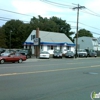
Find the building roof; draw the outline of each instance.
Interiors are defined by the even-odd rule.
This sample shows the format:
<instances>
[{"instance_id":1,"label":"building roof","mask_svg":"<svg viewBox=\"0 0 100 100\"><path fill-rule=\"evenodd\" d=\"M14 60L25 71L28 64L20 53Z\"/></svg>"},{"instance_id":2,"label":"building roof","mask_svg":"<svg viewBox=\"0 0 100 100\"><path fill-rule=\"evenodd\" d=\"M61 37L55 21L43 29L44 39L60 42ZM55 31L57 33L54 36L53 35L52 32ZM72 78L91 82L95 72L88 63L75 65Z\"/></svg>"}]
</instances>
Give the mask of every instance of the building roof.
<instances>
[{"instance_id":1,"label":"building roof","mask_svg":"<svg viewBox=\"0 0 100 100\"><path fill-rule=\"evenodd\" d=\"M39 31L39 35L41 40L41 43L54 43L52 44L57 43L66 43L73 44L73 42L63 33L52 32L44 31ZM33 41L31 37L32 35L36 35L36 30L33 30L29 36L26 40L25 42L27 43L30 42L31 43L32 42L33 44Z\"/></svg>"}]
</instances>

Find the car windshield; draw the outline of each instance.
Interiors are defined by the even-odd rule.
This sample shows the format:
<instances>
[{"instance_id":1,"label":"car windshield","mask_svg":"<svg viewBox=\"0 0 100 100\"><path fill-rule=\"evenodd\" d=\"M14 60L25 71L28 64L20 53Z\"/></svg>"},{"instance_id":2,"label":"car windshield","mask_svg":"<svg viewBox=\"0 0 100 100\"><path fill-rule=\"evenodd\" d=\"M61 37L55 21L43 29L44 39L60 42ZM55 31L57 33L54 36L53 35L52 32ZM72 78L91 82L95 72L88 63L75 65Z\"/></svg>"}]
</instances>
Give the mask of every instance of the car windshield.
<instances>
[{"instance_id":1,"label":"car windshield","mask_svg":"<svg viewBox=\"0 0 100 100\"><path fill-rule=\"evenodd\" d=\"M20 50L20 53L24 52L22 53L28 53L28 50Z\"/></svg>"},{"instance_id":2,"label":"car windshield","mask_svg":"<svg viewBox=\"0 0 100 100\"><path fill-rule=\"evenodd\" d=\"M86 52L84 49L82 50L78 50L78 52Z\"/></svg>"},{"instance_id":3,"label":"car windshield","mask_svg":"<svg viewBox=\"0 0 100 100\"><path fill-rule=\"evenodd\" d=\"M67 51L67 53L74 53L71 51Z\"/></svg>"},{"instance_id":4,"label":"car windshield","mask_svg":"<svg viewBox=\"0 0 100 100\"><path fill-rule=\"evenodd\" d=\"M60 50L56 50L56 51L53 52L55 53L61 53L61 51Z\"/></svg>"},{"instance_id":5,"label":"car windshield","mask_svg":"<svg viewBox=\"0 0 100 100\"><path fill-rule=\"evenodd\" d=\"M3 53L1 54L2 58L3 56L7 56L11 54L9 53Z\"/></svg>"},{"instance_id":6,"label":"car windshield","mask_svg":"<svg viewBox=\"0 0 100 100\"><path fill-rule=\"evenodd\" d=\"M41 54L50 54L47 52L41 52Z\"/></svg>"}]
</instances>

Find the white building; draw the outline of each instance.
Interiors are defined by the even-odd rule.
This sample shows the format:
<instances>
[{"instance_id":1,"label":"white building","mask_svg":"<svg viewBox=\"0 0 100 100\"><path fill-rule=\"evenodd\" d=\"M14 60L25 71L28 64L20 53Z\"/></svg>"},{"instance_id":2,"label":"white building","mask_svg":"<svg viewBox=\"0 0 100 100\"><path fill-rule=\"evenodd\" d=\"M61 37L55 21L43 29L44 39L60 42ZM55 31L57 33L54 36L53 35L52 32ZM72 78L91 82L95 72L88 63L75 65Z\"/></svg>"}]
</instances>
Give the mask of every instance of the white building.
<instances>
[{"instance_id":1,"label":"white building","mask_svg":"<svg viewBox=\"0 0 100 100\"><path fill-rule=\"evenodd\" d=\"M70 50L74 52L75 52L75 44L63 33L50 32L44 31L39 31L39 36L41 40L40 41L40 51L47 51L51 54L53 54L54 49L58 49L62 50L63 54L65 52L63 51ZM35 50L33 40L36 36L36 30L33 30L29 36L24 43L24 48L26 49L27 48L31 48L32 50L32 54L36 53L35 52Z\"/></svg>"},{"instance_id":2,"label":"white building","mask_svg":"<svg viewBox=\"0 0 100 100\"><path fill-rule=\"evenodd\" d=\"M97 38L91 37L87 37L83 36L85 37L79 37L78 40L78 49L91 49L96 50L94 51L100 50L98 43L98 42ZM75 42L76 44L76 41Z\"/></svg>"}]
</instances>

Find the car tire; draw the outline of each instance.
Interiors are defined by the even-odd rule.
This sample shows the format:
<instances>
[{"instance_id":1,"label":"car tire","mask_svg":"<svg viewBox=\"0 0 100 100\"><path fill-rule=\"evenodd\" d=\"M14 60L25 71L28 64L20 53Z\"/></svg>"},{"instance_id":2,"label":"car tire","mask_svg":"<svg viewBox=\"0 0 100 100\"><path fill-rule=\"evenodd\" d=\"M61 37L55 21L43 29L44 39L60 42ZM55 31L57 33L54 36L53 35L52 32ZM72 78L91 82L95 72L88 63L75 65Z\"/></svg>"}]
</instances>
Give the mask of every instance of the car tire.
<instances>
[{"instance_id":1,"label":"car tire","mask_svg":"<svg viewBox=\"0 0 100 100\"><path fill-rule=\"evenodd\" d=\"M19 59L18 63L22 63L22 59Z\"/></svg>"},{"instance_id":2,"label":"car tire","mask_svg":"<svg viewBox=\"0 0 100 100\"><path fill-rule=\"evenodd\" d=\"M3 59L1 59L0 62L2 64L6 61Z\"/></svg>"}]
</instances>

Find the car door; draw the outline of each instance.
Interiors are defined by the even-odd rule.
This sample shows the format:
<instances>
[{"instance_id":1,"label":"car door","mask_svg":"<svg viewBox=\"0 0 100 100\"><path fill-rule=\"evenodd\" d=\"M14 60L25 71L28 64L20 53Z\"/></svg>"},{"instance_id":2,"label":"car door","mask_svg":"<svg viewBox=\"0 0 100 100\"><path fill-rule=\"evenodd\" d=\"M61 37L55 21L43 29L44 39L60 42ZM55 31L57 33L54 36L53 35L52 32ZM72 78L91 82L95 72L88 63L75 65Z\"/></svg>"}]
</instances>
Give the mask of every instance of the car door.
<instances>
[{"instance_id":1,"label":"car door","mask_svg":"<svg viewBox=\"0 0 100 100\"><path fill-rule=\"evenodd\" d=\"M6 57L6 61L9 62L13 62L14 60L14 54L10 54L10 55Z\"/></svg>"},{"instance_id":2,"label":"car door","mask_svg":"<svg viewBox=\"0 0 100 100\"><path fill-rule=\"evenodd\" d=\"M21 59L20 54L15 54L14 57L14 61L19 61L20 57Z\"/></svg>"}]
</instances>

